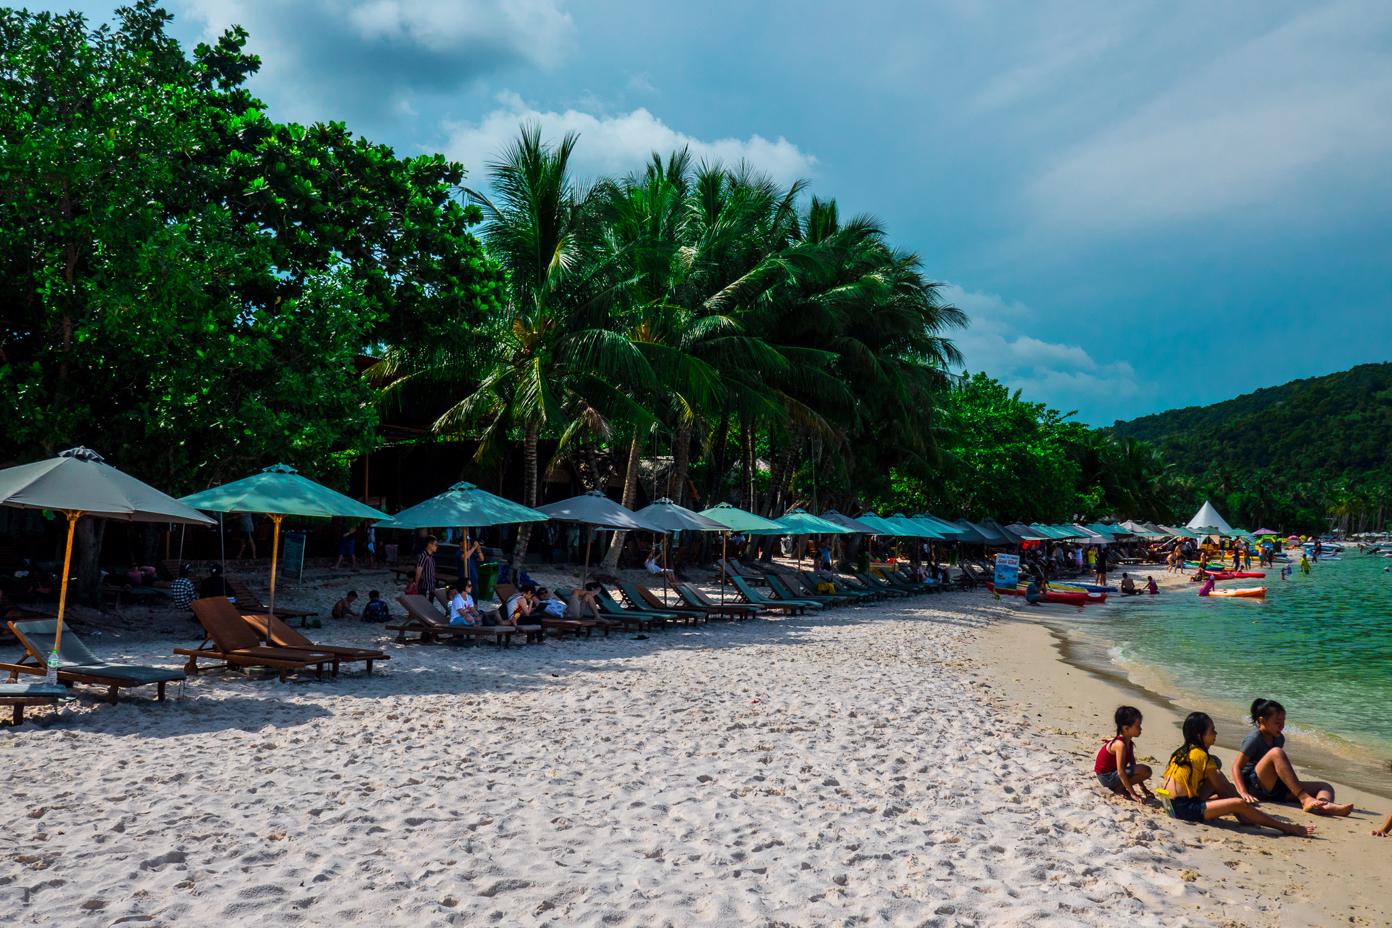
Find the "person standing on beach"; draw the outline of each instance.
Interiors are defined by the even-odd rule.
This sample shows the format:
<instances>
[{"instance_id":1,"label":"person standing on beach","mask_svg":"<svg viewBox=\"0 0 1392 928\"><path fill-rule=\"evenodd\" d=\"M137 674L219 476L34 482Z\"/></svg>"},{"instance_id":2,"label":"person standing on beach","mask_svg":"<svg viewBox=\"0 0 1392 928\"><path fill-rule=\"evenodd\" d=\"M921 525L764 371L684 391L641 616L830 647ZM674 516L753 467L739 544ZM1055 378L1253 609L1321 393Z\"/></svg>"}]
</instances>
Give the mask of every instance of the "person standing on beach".
<instances>
[{"instance_id":1,"label":"person standing on beach","mask_svg":"<svg viewBox=\"0 0 1392 928\"><path fill-rule=\"evenodd\" d=\"M1216 728L1211 718L1203 712L1192 712L1186 718L1182 727L1184 742L1172 755L1164 775L1163 791L1166 796L1166 808L1171 817L1184 821L1200 823L1230 815L1249 825L1268 827L1289 835L1307 837L1314 835L1314 826L1301 826L1280 820L1258 810L1236 794L1209 751L1216 740Z\"/></svg>"},{"instance_id":2,"label":"person standing on beach","mask_svg":"<svg viewBox=\"0 0 1392 928\"><path fill-rule=\"evenodd\" d=\"M1251 704L1251 718L1255 727L1243 742L1231 765L1232 779L1242 799L1253 806L1263 801L1299 803L1303 811L1313 814L1347 817L1354 809L1353 804L1335 804L1333 786L1323 782L1302 783L1298 778L1284 749L1285 741L1283 731L1286 721L1286 712L1280 702L1259 698Z\"/></svg>"},{"instance_id":3,"label":"person standing on beach","mask_svg":"<svg viewBox=\"0 0 1392 928\"><path fill-rule=\"evenodd\" d=\"M1108 558L1108 550L1106 546L1100 546L1096 557L1095 578L1095 583L1099 585L1105 586L1107 582Z\"/></svg>"},{"instance_id":4,"label":"person standing on beach","mask_svg":"<svg viewBox=\"0 0 1392 928\"><path fill-rule=\"evenodd\" d=\"M249 512L238 513L240 542L236 560L241 560L249 546L251 555L252 560L257 559L255 536L255 524L253 515Z\"/></svg>"},{"instance_id":5,"label":"person standing on beach","mask_svg":"<svg viewBox=\"0 0 1392 928\"><path fill-rule=\"evenodd\" d=\"M415 592L433 602L435 598L436 564L435 559L435 553L438 549L437 537L427 534L424 538L424 545L417 560L414 578Z\"/></svg>"}]
</instances>

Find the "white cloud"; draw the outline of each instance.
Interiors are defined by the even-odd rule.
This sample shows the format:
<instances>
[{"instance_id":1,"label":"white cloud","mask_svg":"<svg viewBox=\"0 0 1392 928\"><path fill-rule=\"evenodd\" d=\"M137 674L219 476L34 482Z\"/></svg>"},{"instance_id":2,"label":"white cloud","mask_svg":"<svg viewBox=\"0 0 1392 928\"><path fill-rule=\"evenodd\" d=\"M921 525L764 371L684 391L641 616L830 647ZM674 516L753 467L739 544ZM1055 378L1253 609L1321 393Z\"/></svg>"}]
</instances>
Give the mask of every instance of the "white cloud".
<instances>
[{"instance_id":1,"label":"white cloud","mask_svg":"<svg viewBox=\"0 0 1392 928\"><path fill-rule=\"evenodd\" d=\"M744 160L782 184L811 175L817 159L780 135L774 141L756 133L744 139L731 137L703 140L670 127L644 107L609 116L571 109L562 112L537 110L512 92L499 95L500 106L476 122L447 124L444 150L451 158L461 161L476 179L483 174L484 166L517 137L520 124L540 123L547 138L558 138L568 132L580 133L573 160L578 177L623 174L641 167L655 151L664 155L686 146L696 159L733 165Z\"/></svg>"},{"instance_id":2,"label":"white cloud","mask_svg":"<svg viewBox=\"0 0 1392 928\"><path fill-rule=\"evenodd\" d=\"M1042 340L1024 333L1039 324L1028 306L991 294L967 290L956 284L947 284L940 290L944 299L966 311L970 319L969 327L953 339L965 358L967 371L982 370L1011 387L1022 389L1027 400L1041 401L1065 411L1084 406L1114 408L1115 401L1137 397L1141 391L1133 366L1125 361L1100 361L1081 345Z\"/></svg>"},{"instance_id":3,"label":"white cloud","mask_svg":"<svg viewBox=\"0 0 1392 928\"><path fill-rule=\"evenodd\" d=\"M1053 230L1077 228L1093 232L1127 231L1178 220L1200 218L1293 198L1310 205L1319 203L1317 184L1335 182L1342 174L1375 170L1392 152L1392 60L1385 47L1392 30L1392 6L1367 0L1351 0L1315 8L1249 41L1228 48L1184 75L1121 119L1098 130L1062 154L1027 190L1027 200L1043 225Z\"/></svg>"}]
</instances>

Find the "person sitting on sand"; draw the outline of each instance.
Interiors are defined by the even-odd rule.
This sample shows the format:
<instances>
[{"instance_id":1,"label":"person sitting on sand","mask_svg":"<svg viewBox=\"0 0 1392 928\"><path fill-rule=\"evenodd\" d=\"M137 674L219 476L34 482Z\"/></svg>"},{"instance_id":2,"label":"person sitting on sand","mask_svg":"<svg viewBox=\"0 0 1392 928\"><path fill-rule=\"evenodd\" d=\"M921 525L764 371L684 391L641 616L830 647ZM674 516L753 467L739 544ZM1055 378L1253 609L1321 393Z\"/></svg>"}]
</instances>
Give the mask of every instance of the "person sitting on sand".
<instances>
[{"instance_id":1,"label":"person sitting on sand","mask_svg":"<svg viewBox=\"0 0 1392 928\"><path fill-rule=\"evenodd\" d=\"M1154 798L1145 783L1153 773L1150 766L1136 764L1134 753L1134 739L1140 736L1142 729L1142 713L1133 706L1119 706L1114 713L1116 734L1102 745L1095 759L1094 772L1102 785L1131 801L1144 802ZM1137 795L1135 790L1138 786L1142 795Z\"/></svg>"},{"instance_id":2,"label":"person sitting on sand","mask_svg":"<svg viewBox=\"0 0 1392 928\"><path fill-rule=\"evenodd\" d=\"M358 597L358 592L350 590L339 600L334 604L331 610L331 616L335 619L342 619L358 615L353 607Z\"/></svg>"},{"instance_id":3,"label":"person sitting on sand","mask_svg":"<svg viewBox=\"0 0 1392 928\"><path fill-rule=\"evenodd\" d=\"M648 573L653 576L664 576L668 581L674 583L678 581L674 570L663 568L657 560L658 552L655 548L650 551L648 558L644 561L644 566Z\"/></svg>"},{"instance_id":4,"label":"person sitting on sand","mask_svg":"<svg viewBox=\"0 0 1392 928\"><path fill-rule=\"evenodd\" d=\"M1131 596L1136 595L1140 592L1136 588L1134 580L1130 578L1129 573L1124 573L1120 585L1120 592L1124 595Z\"/></svg>"},{"instance_id":5,"label":"person sitting on sand","mask_svg":"<svg viewBox=\"0 0 1392 928\"><path fill-rule=\"evenodd\" d=\"M1163 789L1165 793L1167 811L1172 817L1184 821L1199 823L1230 815L1249 825L1268 827L1289 835L1307 837L1314 834L1314 826L1302 826L1280 820L1256 809L1238 795L1222 773L1218 761L1208 752L1216 739L1216 728L1211 718L1203 712L1192 712L1186 718L1182 727L1184 742L1172 755L1164 775Z\"/></svg>"},{"instance_id":6,"label":"person sitting on sand","mask_svg":"<svg viewBox=\"0 0 1392 928\"><path fill-rule=\"evenodd\" d=\"M450 598L448 604L449 624L456 626L473 626L481 623L482 617L472 594L473 589L472 582L466 578L461 581L456 581L450 585Z\"/></svg>"},{"instance_id":7,"label":"person sitting on sand","mask_svg":"<svg viewBox=\"0 0 1392 928\"><path fill-rule=\"evenodd\" d=\"M1252 805L1265 801L1278 802L1298 802L1307 813L1335 816L1348 816L1354 809L1353 804L1335 804L1333 787L1323 782L1302 782L1297 776L1284 749L1285 740L1283 732L1286 721L1286 712L1281 704L1273 700L1258 698L1251 704L1251 718L1255 728L1244 741L1230 768L1232 778L1242 799Z\"/></svg>"},{"instance_id":8,"label":"person sitting on sand","mask_svg":"<svg viewBox=\"0 0 1392 928\"><path fill-rule=\"evenodd\" d=\"M1157 595L1159 591L1158 585L1154 577L1151 576L1147 578L1147 593L1150 595Z\"/></svg>"},{"instance_id":9,"label":"person sitting on sand","mask_svg":"<svg viewBox=\"0 0 1392 928\"><path fill-rule=\"evenodd\" d=\"M361 620L365 622L377 622L384 623L392 618L389 606L381 599L379 590L371 590L368 595L369 599L363 609Z\"/></svg>"}]
</instances>

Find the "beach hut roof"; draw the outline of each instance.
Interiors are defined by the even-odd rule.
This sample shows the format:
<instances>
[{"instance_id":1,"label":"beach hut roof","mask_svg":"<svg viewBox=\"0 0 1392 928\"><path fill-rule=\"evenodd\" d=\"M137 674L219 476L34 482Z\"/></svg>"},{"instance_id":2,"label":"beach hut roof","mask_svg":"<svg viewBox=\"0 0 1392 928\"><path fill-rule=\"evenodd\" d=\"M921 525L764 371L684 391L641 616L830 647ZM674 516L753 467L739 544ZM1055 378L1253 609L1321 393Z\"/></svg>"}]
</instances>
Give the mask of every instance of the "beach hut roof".
<instances>
[{"instance_id":1,"label":"beach hut roof","mask_svg":"<svg viewBox=\"0 0 1392 928\"><path fill-rule=\"evenodd\" d=\"M1207 499L1187 524L1188 528L1208 534L1231 534L1232 528L1215 508Z\"/></svg>"}]
</instances>

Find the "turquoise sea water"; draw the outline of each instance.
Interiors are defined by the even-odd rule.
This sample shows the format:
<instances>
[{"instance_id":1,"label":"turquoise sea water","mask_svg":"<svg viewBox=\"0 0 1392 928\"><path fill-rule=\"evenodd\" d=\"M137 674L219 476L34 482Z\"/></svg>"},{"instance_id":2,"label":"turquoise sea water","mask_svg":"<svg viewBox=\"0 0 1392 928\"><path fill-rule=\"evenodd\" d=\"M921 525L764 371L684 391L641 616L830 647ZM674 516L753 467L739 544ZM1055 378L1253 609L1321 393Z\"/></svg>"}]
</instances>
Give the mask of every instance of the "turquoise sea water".
<instances>
[{"instance_id":1,"label":"turquoise sea water","mask_svg":"<svg viewBox=\"0 0 1392 928\"><path fill-rule=\"evenodd\" d=\"M1351 547L1339 560L1319 563L1308 577L1297 572L1283 582L1272 568L1264 580L1225 581L1220 587L1268 586L1266 600L1208 599L1197 597L1196 589L1163 591L1158 596L1110 597L1108 605L1088 608L1058 618L1109 646L1114 657L1143 684L1144 667L1158 668L1168 685L1163 687L1185 707L1213 711L1201 701L1209 698L1232 709L1245 708L1255 696L1274 698L1286 705L1291 729L1322 740L1344 752L1369 751L1385 759L1392 756L1392 573L1384 573L1392 559L1365 555Z\"/></svg>"}]
</instances>

